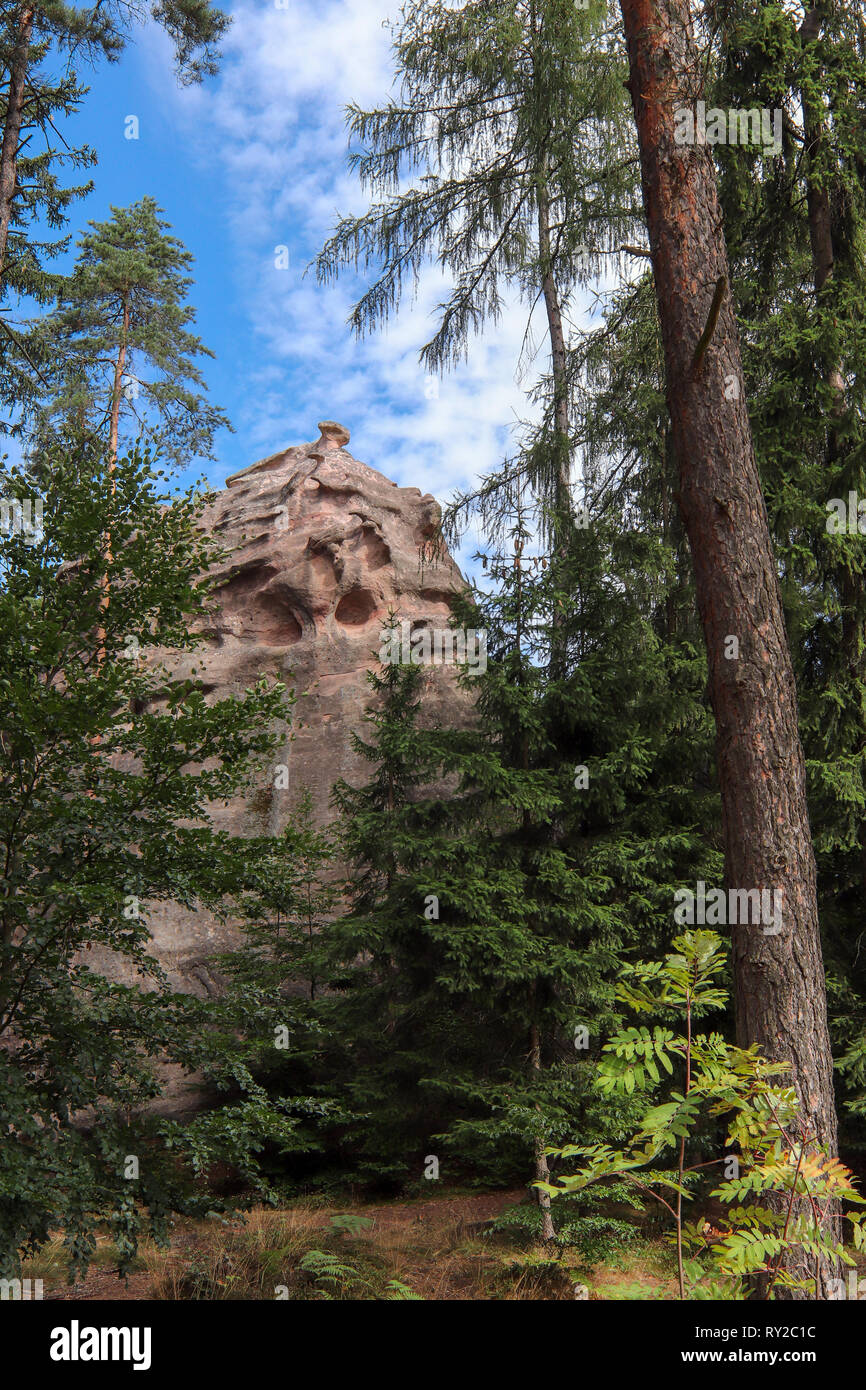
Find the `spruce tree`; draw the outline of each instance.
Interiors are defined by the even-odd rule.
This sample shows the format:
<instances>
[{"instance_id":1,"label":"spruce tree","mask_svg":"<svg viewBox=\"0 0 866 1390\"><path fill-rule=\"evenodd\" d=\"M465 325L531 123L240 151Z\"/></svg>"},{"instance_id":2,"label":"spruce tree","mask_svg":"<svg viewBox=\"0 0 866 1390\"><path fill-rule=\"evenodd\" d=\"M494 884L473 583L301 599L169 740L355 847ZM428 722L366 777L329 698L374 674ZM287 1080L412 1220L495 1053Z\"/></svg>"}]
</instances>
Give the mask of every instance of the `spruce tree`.
<instances>
[{"instance_id":1,"label":"spruce tree","mask_svg":"<svg viewBox=\"0 0 866 1390\"><path fill-rule=\"evenodd\" d=\"M352 1131L369 1172L420 1173L423 1159L447 1152L451 1172L546 1175L545 1148L574 1130L610 1135L623 1120L593 1093L594 1057L618 1018L609 987L623 954L639 942L667 940L674 889L683 874L718 874L719 854L705 843L717 794L710 778L696 814L696 787L706 760L709 720L702 704L702 661L684 649L675 665L654 632L642 584L657 547L624 545L612 526L601 545L597 534L576 530L568 559L569 586L581 575L581 600L556 630L581 657L555 682L548 663L555 608L564 605L563 571L522 554L528 536L518 528L517 553L488 560L493 591L458 606L457 622L488 631L487 672L462 678L476 696L474 726L464 730L421 729L423 668L393 665L374 675L373 737L357 743L375 773L367 787L337 786L336 799L343 816L341 837L355 865L353 909L328 931L346 975L336 974L329 1029L345 1040L347 1105L370 1116ZM555 1234L543 1210L538 1231L547 1240Z\"/></svg>"},{"instance_id":2,"label":"spruce tree","mask_svg":"<svg viewBox=\"0 0 866 1390\"><path fill-rule=\"evenodd\" d=\"M356 1117L346 1108L338 1077L333 1076L331 1039L327 1026L327 996L332 976L329 929L338 907L338 888L333 871L336 852L330 835L313 825L309 796L301 796L280 836L245 839L233 890L232 921L242 938L237 948L212 957L210 965L220 983L217 996L189 1003L186 1020L198 1019L199 1046L197 1063L204 1079L223 1094L216 1121L222 1133L250 1127L250 1088L259 1100L261 1131L269 1138L254 1166L256 1185L267 1184L271 1194L293 1195L310 1185L327 1186L346 1177L338 1165L341 1132ZM238 1089L236 1078L250 1078L248 1089Z\"/></svg>"},{"instance_id":3,"label":"spruce tree","mask_svg":"<svg viewBox=\"0 0 866 1390\"><path fill-rule=\"evenodd\" d=\"M340 915L328 930L332 993L325 1005L326 1026L334 1041L331 1074L338 1079L346 1106L360 1117L343 1138L343 1149L357 1177L376 1182L400 1182L421 1174L427 1150L423 1139L447 1112L435 1095L418 1089L431 1057L457 1054L468 1045L475 1056L484 1052L483 1019L477 1016L478 1035L468 1040L463 1030L456 1030L444 995L437 994L431 975L434 948L419 925L427 908L416 876L423 875L428 836L435 834L421 790L437 775L436 754L417 722L423 676L421 668L392 663L368 674L372 697L368 711L369 737L353 736L354 746L370 765L371 779L358 790L338 781L333 793L335 806L341 814L338 838L352 875L345 888L351 910Z\"/></svg>"}]
</instances>

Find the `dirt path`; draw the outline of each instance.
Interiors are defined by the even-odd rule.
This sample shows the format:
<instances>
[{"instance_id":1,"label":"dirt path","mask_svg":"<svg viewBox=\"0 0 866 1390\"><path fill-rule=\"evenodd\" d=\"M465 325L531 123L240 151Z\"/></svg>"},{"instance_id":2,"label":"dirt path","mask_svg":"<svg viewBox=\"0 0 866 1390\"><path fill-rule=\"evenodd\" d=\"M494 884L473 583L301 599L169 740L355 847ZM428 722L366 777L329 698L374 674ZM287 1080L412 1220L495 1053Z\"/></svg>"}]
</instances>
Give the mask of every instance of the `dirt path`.
<instances>
[{"instance_id":1,"label":"dirt path","mask_svg":"<svg viewBox=\"0 0 866 1390\"><path fill-rule=\"evenodd\" d=\"M145 1272L131 1273L126 1282L111 1270L91 1270L84 1280L73 1285L61 1285L45 1294L45 1301L106 1301L147 1300L152 1296L150 1275Z\"/></svg>"}]
</instances>

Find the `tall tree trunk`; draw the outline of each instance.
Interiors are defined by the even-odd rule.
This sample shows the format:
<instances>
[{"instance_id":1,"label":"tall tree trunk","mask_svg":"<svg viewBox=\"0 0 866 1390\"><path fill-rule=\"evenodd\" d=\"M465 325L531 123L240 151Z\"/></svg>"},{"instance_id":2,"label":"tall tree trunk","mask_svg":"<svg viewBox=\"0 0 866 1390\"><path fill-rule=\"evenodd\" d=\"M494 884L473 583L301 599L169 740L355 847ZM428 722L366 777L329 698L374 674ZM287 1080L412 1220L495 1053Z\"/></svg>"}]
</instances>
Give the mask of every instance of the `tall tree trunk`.
<instances>
[{"instance_id":1,"label":"tall tree trunk","mask_svg":"<svg viewBox=\"0 0 866 1390\"><path fill-rule=\"evenodd\" d=\"M573 518L571 491L571 447L567 351L560 299L554 269L550 232L550 204L544 158L537 183L538 234L542 292L547 316L553 388L554 452L555 476L553 482L554 519L550 534L554 573L568 544ZM551 625L550 671L552 681L564 679L567 666L567 644L564 629L564 613L554 604Z\"/></svg>"},{"instance_id":2,"label":"tall tree trunk","mask_svg":"<svg viewBox=\"0 0 866 1390\"><path fill-rule=\"evenodd\" d=\"M529 1066L535 1078L540 1077L542 1069L540 1034L538 1023L538 977L531 981L529 993L531 1016L529 1043ZM522 650L523 628L522 589L522 567L521 554L524 540L515 538L515 565L517 573L516 589L517 609L515 641L521 672L517 680L522 683ZM537 1198L542 1217L541 1240L546 1243L556 1238L551 1213L551 1200L548 1193L537 1189ZM533 1144L535 1181L549 1182L550 1174L546 1156L543 1136L539 1134ZM521 766L524 772L529 771L529 749L528 734L525 730L521 735L520 756ZM531 826L531 815L528 809L524 809L522 819L524 837L529 834ZM536 1101L535 1110L541 1117L541 1105Z\"/></svg>"},{"instance_id":3,"label":"tall tree trunk","mask_svg":"<svg viewBox=\"0 0 866 1390\"><path fill-rule=\"evenodd\" d=\"M824 113L810 92L803 87L800 94L803 112L808 220L814 287L819 301L833 270L835 258L833 223L830 194L831 182L826 167L827 136ZM807 13L799 32L805 48L818 39L823 21L821 7L817 5ZM830 362L827 372L827 381L834 394L834 411L844 408L845 388L841 362Z\"/></svg>"},{"instance_id":4,"label":"tall tree trunk","mask_svg":"<svg viewBox=\"0 0 866 1390\"><path fill-rule=\"evenodd\" d=\"M693 108L699 91L700 59L695 49L689 0L621 0L641 161L643 189L665 357L668 402L679 477L679 504L693 557L698 605L707 647L711 697L716 721L727 887L782 891L782 931L768 934L759 924L731 925L738 1039L744 1044L757 1042L766 1056L789 1062L805 1122L829 1154L836 1154L836 1120L813 854L806 802L804 758L799 736L796 693L775 562L742 386L742 367L712 155L704 145L675 143L675 112ZM806 1279L816 1275L815 1259L789 1255L785 1268ZM818 1270L821 1297L836 1266L823 1260ZM739 639L739 655L734 660L730 637Z\"/></svg>"},{"instance_id":5,"label":"tall tree trunk","mask_svg":"<svg viewBox=\"0 0 866 1390\"><path fill-rule=\"evenodd\" d=\"M118 454L119 424L124 374L127 356L130 321L130 310L128 296L123 300L122 323L122 334L115 365L110 414L109 447L109 461L112 478Z\"/></svg>"},{"instance_id":6,"label":"tall tree trunk","mask_svg":"<svg viewBox=\"0 0 866 1390\"><path fill-rule=\"evenodd\" d=\"M538 1190L538 1202L542 1217L541 1239L545 1244L555 1239L555 1231L551 1214L551 1199L548 1193ZM534 1142L535 1172L535 1181L550 1182L550 1175L543 1137L539 1136ZM539 1029L537 1023L532 1022L530 1034L530 1067L534 1073L541 1074L541 1053ZM541 1106L536 1103L536 1109L540 1114Z\"/></svg>"},{"instance_id":7,"label":"tall tree trunk","mask_svg":"<svg viewBox=\"0 0 866 1390\"><path fill-rule=\"evenodd\" d=\"M124 299L122 318L122 334L115 365L110 411L109 434L109 467L110 489L113 498L116 489L115 472L119 446L119 423L122 393L123 376L127 357L130 320L130 311L128 299ZM105 631L101 627L98 632L99 646L97 661L100 671L105 661ZM103 592L100 605L103 612L108 609L110 600L110 585L107 575L102 580ZM111 536L110 531L106 533L105 550L106 561L109 565L112 559Z\"/></svg>"},{"instance_id":8,"label":"tall tree trunk","mask_svg":"<svg viewBox=\"0 0 866 1390\"><path fill-rule=\"evenodd\" d=\"M8 237L17 187L17 159L20 141L25 89L34 13L33 8L19 8L13 20L16 36L9 63L9 78L6 99L6 111L2 142L0 146L0 290L5 284Z\"/></svg>"},{"instance_id":9,"label":"tall tree trunk","mask_svg":"<svg viewBox=\"0 0 866 1390\"><path fill-rule=\"evenodd\" d=\"M674 499L672 494L675 465L673 443L669 421L663 428L664 449L660 467L660 489L662 532L664 542L676 553L677 548L672 534L671 513L671 503ZM679 587L679 564L676 565L675 575L667 582L664 604L665 637L668 642L672 642L676 632L677 606L677 591Z\"/></svg>"},{"instance_id":10,"label":"tall tree trunk","mask_svg":"<svg viewBox=\"0 0 866 1390\"><path fill-rule=\"evenodd\" d=\"M836 258L831 190L839 180L838 166L830 176L827 167L827 135L825 113L804 83L800 93L803 112L807 201L813 280L819 310L828 290ZM838 571L841 605L842 647L850 679L861 683L866 677L866 642L864 636L862 575L843 562ZM827 462L831 468L838 464L844 446L840 438L839 419L846 409L846 394L843 361L834 359L827 364L826 381L831 393L832 416L827 435ZM825 17L825 5L820 2L807 11L798 31L805 49L818 40ZM860 821L859 833L861 886L866 890L866 821Z\"/></svg>"},{"instance_id":11,"label":"tall tree trunk","mask_svg":"<svg viewBox=\"0 0 866 1390\"><path fill-rule=\"evenodd\" d=\"M543 167L537 185L538 236L542 291L546 312L551 353L555 454L556 460L555 501L558 522L570 514L571 450L569 401L567 366L567 351L560 299L555 277L550 231L550 202L545 171Z\"/></svg>"}]
</instances>

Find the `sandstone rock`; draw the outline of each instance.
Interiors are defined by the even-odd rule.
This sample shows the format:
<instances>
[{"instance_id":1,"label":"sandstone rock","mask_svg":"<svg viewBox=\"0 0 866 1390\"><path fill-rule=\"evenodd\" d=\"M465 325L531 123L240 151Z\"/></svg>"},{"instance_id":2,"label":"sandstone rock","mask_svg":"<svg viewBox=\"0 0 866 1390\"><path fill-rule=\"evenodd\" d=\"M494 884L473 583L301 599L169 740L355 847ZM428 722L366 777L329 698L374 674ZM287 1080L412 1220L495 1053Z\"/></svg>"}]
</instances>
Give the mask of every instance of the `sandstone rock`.
<instances>
[{"instance_id":1,"label":"sandstone rock","mask_svg":"<svg viewBox=\"0 0 866 1390\"><path fill-rule=\"evenodd\" d=\"M316 443L289 448L234 475L210 501L203 521L231 554L218 569L214 616L206 630L207 644L192 654L156 653L180 675L195 674L213 699L240 693L265 674L282 680L299 694L292 732L272 761L288 768L288 786L275 786L272 767L226 807L214 810L214 824L240 835L280 832L303 787L309 789L318 824L331 818L330 787L340 777L360 786L370 772L351 747L351 731L362 731L364 709L371 695L365 673L378 663L380 633L391 612L417 626L448 628L451 598L464 581L450 557L422 558L422 548L436 533L440 512L433 496L399 486L346 451L350 433L334 421L322 421ZM174 904L155 904L148 913L155 951L175 988L203 995L218 988L208 957L237 943L236 931L203 912L192 913ZM434 666L425 671L424 718L452 725L466 721L468 697L456 687L454 666Z\"/></svg>"}]
</instances>

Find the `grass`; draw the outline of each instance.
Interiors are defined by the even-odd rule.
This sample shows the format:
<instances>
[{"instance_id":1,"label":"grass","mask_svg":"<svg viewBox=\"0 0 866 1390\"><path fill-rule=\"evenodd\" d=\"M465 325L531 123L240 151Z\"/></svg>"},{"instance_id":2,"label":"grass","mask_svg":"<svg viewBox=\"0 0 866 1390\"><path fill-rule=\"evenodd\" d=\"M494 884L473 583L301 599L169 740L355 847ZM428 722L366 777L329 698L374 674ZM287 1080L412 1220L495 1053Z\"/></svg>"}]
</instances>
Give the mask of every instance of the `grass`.
<instances>
[{"instance_id":1,"label":"grass","mask_svg":"<svg viewBox=\"0 0 866 1390\"><path fill-rule=\"evenodd\" d=\"M300 1201L278 1210L256 1209L235 1224L188 1223L169 1253L148 1245L141 1253L155 1299L255 1300L286 1299L386 1300L413 1297L429 1301L476 1300L573 1300L576 1285L587 1284L590 1297L605 1297L615 1283L645 1280L654 1293L673 1295L674 1283L670 1252L662 1242L636 1241L632 1247L589 1274L569 1252L554 1260L537 1246L525 1246L501 1233L489 1240L460 1209L458 1198L451 1202L338 1207Z\"/></svg>"},{"instance_id":2,"label":"grass","mask_svg":"<svg viewBox=\"0 0 866 1390\"><path fill-rule=\"evenodd\" d=\"M535 1301L669 1299L677 1297L673 1247L650 1227L636 1227L635 1238L588 1269L573 1249L553 1258L518 1227L520 1192L483 1194L446 1190L430 1201L425 1192L414 1199L371 1205L347 1197L342 1204L321 1197L297 1199L280 1208L257 1208L234 1220L175 1221L170 1249L160 1249L151 1241L144 1242L128 1282L116 1278L117 1253L110 1239L100 1238L88 1278L72 1292L65 1283L65 1259L61 1238L54 1239L24 1266L23 1275L44 1280L46 1296L73 1298L233 1301L316 1300ZM858 1259L860 1277L866 1275L866 1261Z\"/></svg>"},{"instance_id":3,"label":"grass","mask_svg":"<svg viewBox=\"0 0 866 1390\"><path fill-rule=\"evenodd\" d=\"M61 1234L57 1234L42 1246L38 1254L23 1262L23 1277L42 1278L45 1285L60 1286L66 1281L67 1257ZM91 1269L106 1272L116 1271L118 1262L117 1250L113 1241L105 1236L98 1236L96 1249L91 1259ZM133 1271L139 1271L145 1267L140 1255L133 1265Z\"/></svg>"},{"instance_id":4,"label":"grass","mask_svg":"<svg viewBox=\"0 0 866 1390\"><path fill-rule=\"evenodd\" d=\"M630 1244L588 1271L573 1250L554 1258L516 1228L496 1227L495 1220L503 1211L513 1215L523 1193L467 1194L456 1189L443 1191L432 1201L424 1191L417 1198L372 1206L352 1199L299 1198L278 1209L258 1207L235 1219L176 1220L169 1249L160 1249L150 1240L143 1242L128 1282L116 1278L117 1252L111 1239L100 1238L88 1277L73 1290L66 1284L64 1249L59 1235L24 1265L24 1275L44 1280L46 1295L73 1298L238 1301L308 1300L559 1301L585 1297L603 1299L622 1297L620 1286L631 1287L631 1296L674 1297L675 1283L671 1251L665 1242L640 1233Z\"/></svg>"}]
</instances>

